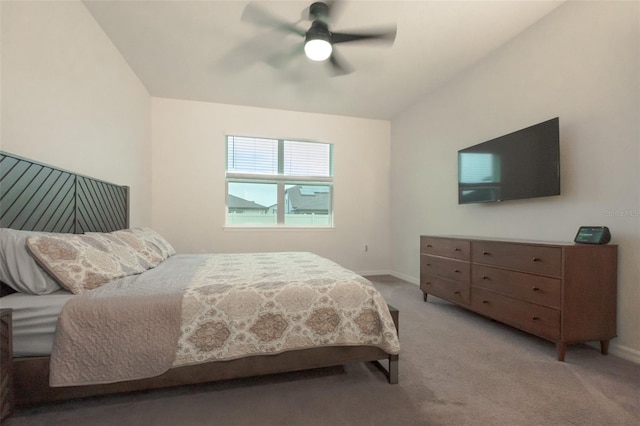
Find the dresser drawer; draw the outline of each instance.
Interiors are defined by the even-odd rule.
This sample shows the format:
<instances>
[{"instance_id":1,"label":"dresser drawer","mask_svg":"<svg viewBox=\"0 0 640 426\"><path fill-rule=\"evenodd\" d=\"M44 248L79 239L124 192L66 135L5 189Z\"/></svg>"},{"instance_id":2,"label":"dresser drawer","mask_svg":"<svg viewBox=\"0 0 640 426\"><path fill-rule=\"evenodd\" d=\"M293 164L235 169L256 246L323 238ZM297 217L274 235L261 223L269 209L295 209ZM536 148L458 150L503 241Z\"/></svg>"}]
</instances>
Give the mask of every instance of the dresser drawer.
<instances>
[{"instance_id":1,"label":"dresser drawer","mask_svg":"<svg viewBox=\"0 0 640 426\"><path fill-rule=\"evenodd\" d=\"M465 261L426 255L421 255L421 262L420 266L421 274L424 273L431 275L436 275L454 280L463 281L469 284L470 280L470 263Z\"/></svg>"},{"instance_id":2,"label":"dresser drawer","mask_svg":"<svg viewBox=\"0 0 640 426\"><path fill-rule=\"evenodd\" d=\"M561 279L534 275L480 265L473 264L472 267L472 286L479 287L490 290L525 301L535 303L556 309L560 309L561 295Z\"/></svg>"},{"instance_id":3,"label":"dresser drawer","mask_svg":"<svg viewBox=\"0 0 640 426\"><path fill-rule=\"evenodd\" d=\"M496 242L474 241L472 245L472 258L474 263L476 263L502 267L530 273L558 277L562 277L562 251L561 247L528 245L500 242Z\"/></svg>"},{"instance_id":4,"label":"dresser drawer","mask_svg":"<svg viewBox=\"0 0 640 426\"><path fill-rule=\"evenodd\" d=\"M470 241L461 239L440 237L433 237L421 236L421 253L453 258L461 260L470 260Z\"/></svg>"},{"instance_id":5,"label":"dresser drawer","mask_svg":"<svg viewBox=\"0 0 640 426\"><path fill-rule=\"evenodd\" d=\"M421 280L420 287L423 293L429 294L463 305L468 305L470 301L470 287L467 282L463 282L444 279L444 278L427 274L423 275L421 273Z\"/></svg>"},{"instance_id":6,"label":"dresser drawer","mask_svg":"<svg viewBox=\"0 0 640 426\"><path fill-rule=\"evenodd\" d=\"M557 341L560 337L560 311L543 306L518 300L483 289L474 287L472 290L471 301L472 308L481 314L547 339Z\"/></svg>"}]
</instances>

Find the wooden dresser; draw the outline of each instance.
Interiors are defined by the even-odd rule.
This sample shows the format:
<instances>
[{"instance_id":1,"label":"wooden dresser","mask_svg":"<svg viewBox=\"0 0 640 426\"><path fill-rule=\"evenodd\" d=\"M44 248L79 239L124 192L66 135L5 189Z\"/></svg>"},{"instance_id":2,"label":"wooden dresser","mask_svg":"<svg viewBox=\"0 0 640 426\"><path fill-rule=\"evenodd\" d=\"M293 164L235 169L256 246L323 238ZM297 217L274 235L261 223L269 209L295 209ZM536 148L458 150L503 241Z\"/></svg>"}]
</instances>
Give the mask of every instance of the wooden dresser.
<instances>
[{"instance_id":1,"label":"wooden dresser","mask_svg":"<svg viewBox=\"0 0 640 426\"><path fill-rule=\"evenodd\" d=\"M426 302L428 293L496 320L556 343L558 360L564 361L567 344L600 340L602 354L607 354L609 341L616 336L617 256L617 245L583 245L510 240L494 240L464 237L420 236L420 286Z\"/></svg>"},{"instance_id":2,"label":"wooden dresser","mask_svg":"<svg viewBox=\"0 0 640 426\"><path fill-rule=\"evenodd\" d=\"M13 366L12 331L12 309L0 309L0 424L13 412Z\"/></svg>"}]
</instances>

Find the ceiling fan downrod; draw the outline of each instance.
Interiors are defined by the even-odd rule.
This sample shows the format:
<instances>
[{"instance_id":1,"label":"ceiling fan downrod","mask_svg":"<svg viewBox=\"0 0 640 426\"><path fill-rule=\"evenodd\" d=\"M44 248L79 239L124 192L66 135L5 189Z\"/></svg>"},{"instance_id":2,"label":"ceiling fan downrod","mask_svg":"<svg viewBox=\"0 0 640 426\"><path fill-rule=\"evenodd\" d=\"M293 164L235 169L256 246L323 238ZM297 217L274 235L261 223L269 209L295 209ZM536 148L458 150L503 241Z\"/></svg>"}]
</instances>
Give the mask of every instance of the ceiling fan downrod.
<instances>
[{"instance_id":1,"label":"ceiling fan downrod","mask_svg":"<svg viewBox=\"0 0 640 426\"><path fill-rule=\"evenodd\" d=\"M322 2L315 2L310 5L309 11L309 19L313 21L318 20L324 20L328 19L329 13L329 7L326 3Z\"/></svg>"}]
</instances>

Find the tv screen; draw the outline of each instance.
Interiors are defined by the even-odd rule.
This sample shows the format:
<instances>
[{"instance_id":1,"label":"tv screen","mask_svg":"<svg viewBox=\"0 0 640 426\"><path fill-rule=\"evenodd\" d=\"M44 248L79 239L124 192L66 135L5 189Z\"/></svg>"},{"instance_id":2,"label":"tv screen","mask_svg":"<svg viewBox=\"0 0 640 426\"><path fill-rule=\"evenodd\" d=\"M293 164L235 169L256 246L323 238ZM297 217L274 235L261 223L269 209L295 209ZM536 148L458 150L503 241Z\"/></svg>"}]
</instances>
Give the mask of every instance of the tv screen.
<instances>
[{"instance_id":1,"label":"tv screen","mask_svg":"<svg viewBox=\"0 0 640 426\"><path fill-rule=\"evenodd\" d=\"M459 204L491 202L549 196L560 195L559 118L549 120L526 128L458 151L458 192Z\"/></svg>"}]
</instances>

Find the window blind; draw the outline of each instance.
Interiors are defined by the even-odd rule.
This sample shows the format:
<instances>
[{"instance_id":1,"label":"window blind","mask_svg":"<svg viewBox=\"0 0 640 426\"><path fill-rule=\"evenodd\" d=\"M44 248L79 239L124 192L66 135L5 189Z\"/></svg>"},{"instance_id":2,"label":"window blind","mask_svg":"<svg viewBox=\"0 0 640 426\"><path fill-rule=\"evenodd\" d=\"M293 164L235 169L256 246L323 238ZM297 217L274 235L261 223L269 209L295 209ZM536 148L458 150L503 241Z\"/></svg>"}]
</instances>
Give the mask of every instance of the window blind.
<instances>
[{"instance_id":1,"label":"window blind","mask_svg":"<svg viewBox=\"0 0 640 426\"><path fill-rule=\"evenodd\" d=\"M332 150L332 145L325 143L295 141L231 136L227 136L227 172L308 177L333 177Z\"/></svg>"},{"instance_id":2,"label":"window blind","mask_svg":"<svg viewBox=\"0 0 640 426\"><path fill-rule=\"evenodd\" d=\"M333 175L332 171L331 156L331 144L319 143L288 141L284 140L284 167L283 174L290 176L306 176L329 177Z\"/></svg>"},{"instance_id":3,"label":"window blind","mask_svg":"<svg viewBox=\"0 0 640 426\"><path fill-rule=\"evenodd\" d=\"M278 174L278 140L270 139L228 136L227 143L227 172L244 173L271 174Z\"/></svg>"}]
</instances>

